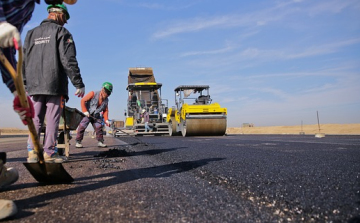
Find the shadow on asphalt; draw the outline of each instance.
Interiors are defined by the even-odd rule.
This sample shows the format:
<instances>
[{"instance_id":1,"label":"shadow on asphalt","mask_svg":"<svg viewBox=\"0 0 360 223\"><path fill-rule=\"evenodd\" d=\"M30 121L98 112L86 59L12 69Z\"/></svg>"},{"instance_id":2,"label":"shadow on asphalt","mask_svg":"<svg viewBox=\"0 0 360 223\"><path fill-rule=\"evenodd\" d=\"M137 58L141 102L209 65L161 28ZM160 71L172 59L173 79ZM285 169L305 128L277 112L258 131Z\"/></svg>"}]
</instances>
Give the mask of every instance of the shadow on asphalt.
<instances>
[{"instance_id":1,"label":"shadow on asphalt","mask_svg":"<svg viewBox=\"0 0 360 223\"><path fill-rule=\"evenodd\" d=\"M113 148L115 149L110 149L107 151L100 152L96 151L88 151L80 153L72 154L71 153L70 158L67 163L77 162L81 161L94 160L101 158L120 157L140 156L145 155L155 155L168 152L175 151L175 150L187 148L188 147L175 147L177 148L161 149L154 149L143 151L130 151L123 149Z\"/></svg>"},{"instance_id":2,"label":"shadow on asphalt","mask_svg":"<svg viewBox=\"0 0 360 223\"><path fill-rule=\"evenodd\" d=\"M153 167L134 169L108 173L91 176L76 178L75 181L76 187L54 192L44 194L25 199L15 201L19 211L14 219L21 219L32 215L33 213L26 211L21 211L28 208L28 207L37 208L47 205L49 201L60 197L64 198L64 197L99 189L108 187L113 185L125 183L145 178L159 178L172 176L173 174L185 172L201 167L213 162L224 160L226 158L212 158L208 159L203 159L192 161L187 161L163 165ZM38 186L39 184L32 183L30 184L26 184L18 185L17 188L20 189L33 186ZM85 181L87 180L91 180L90 184L82 185L85 183L76 183L76 181ZM103 180L103 178L110 178L111 179ZM97 182L96 179L100 179Z\"/></svg>"}]
</instances>

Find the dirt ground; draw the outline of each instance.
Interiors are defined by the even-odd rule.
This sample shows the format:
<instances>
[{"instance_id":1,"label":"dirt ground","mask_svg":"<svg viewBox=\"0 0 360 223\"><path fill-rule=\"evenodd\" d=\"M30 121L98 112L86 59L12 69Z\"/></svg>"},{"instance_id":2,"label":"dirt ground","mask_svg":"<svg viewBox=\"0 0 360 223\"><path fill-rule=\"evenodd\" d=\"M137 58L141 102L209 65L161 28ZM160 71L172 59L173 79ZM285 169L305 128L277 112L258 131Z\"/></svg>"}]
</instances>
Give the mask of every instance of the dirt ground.
<instances>
[{"instance_id":1,"label":"dirt ground","mask_svg":"<svg viewBox=\"0 0 360 223\"><path fill-rule=\"evenodd\" d=\"M311 135L319 133L319 127L316 123L316 125L281 126L257 127L248 127L228 128L226 132L229 134L300 134L301 132L306 135ZM320 133L331 135L360 135L360 124L321 124L320 127Z\"/></svg>"},{"instance_id":2,"label":"dirt ground","mask_svg":"<svg viewBox=\"0 0 360 223\"><path fill-rule=\"evenodd\" d=\"M0 135L21 135L25 134L24 135L29 133L29 131L27 130L23 130L15 128L0 128Z\"/></svg>"},{"instance_id":3,"label":"dirt ground","mask_svg":"<svg viewBox=\"0 0 360 223\"><path fill-rule=\"evenodd\" d=\"M317 124L316 125L290 126L280 126L258 127L237 127L227 128L226 134L299 134L302 132L306 135L311 135L319 133L319 128ZM360 135L360 123L356 124L324 124L320 125L320 133L331 135ZM0 128L0 135L17 135L28 134L28 130L22 130L15 128Z\"/></svg>"}]
</instances>

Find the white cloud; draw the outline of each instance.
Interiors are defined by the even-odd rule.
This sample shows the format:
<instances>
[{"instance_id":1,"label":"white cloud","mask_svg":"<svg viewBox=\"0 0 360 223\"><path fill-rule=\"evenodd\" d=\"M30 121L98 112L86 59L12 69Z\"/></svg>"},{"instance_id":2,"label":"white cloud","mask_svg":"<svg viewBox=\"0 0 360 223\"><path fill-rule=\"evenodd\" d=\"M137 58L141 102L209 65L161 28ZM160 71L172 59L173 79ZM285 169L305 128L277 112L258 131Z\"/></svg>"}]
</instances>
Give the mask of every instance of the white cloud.
<instances>
[{"instance_id":1,"label":"white cloud","mask_svg":"<svg viewBox=\"0 0 360 223\"><path fill-rule=\"evenodd\" d=\"M246 27L250 27L263 26L269 23L269 22L281 20L283 18L288 14L292 13L293 9L282 10L278 10L284 6L278 6L273 8L261 10L252 13L240 14L242 15L234 14L220 16L208 17L200 17L178 21L169 22L163 30L158 31L153 34L153 39L159 39L171 36L177 34L195 32L207 29L214 28L218 29L221 28L240 27L238 26Z\"/></svg>"},{"instance_id":2,"label":"white cloud","mask_svg":"<svg viewBox=\"0 0 360 223\"><path fill-rule=\"evenodd\" d=\"M196 51L184 53L179 56L181 57L194 56L203 55L216 54L220 54L231 51L235 49L235 47L229 46L226 47L221 49L205 51Z\"/></svg>"},{"instance_id":3,"label":"white cloud","mask_svg":"<svg viewBox=\"0 0 360 223\"><path fill-rule=\"evenodd\" d=\"M265 63L276 61L281 61L292 60L302 58L311 58L315 56L326 55L333 54L344 50L344 48L356 45L360 43L360 38L355 39L351 39L317 45L309 46L296 46L292 48L287 47L282 49L281 48L273 49L246 48L240 51L235 51L232 53L230 53L234 51L230 51L223 55L219 56L215 54L211 57L202 57L194 58L191 63L197 66L202 66L214 68L217 67L237 66L241 65L242 69L250 67L255 67Z\"/></svg>"},{"instance_id":4,"label":"white cloud","mask_svg":"<svg viewBox=\"0 0 360 223\"><path fill-rule=\"evenodd\" d=\"M286 59L301 58L327 54L333 53L338 51L342 49L341 48L353 45L360 43L360 38L356 38L358 39L352 39L325 44L322 45L309 47L302 51L303 52L295 53L288 53L285 57Z\"/></svg>"},{"instance_id":5,"label":"white cloud","mask_svg":"<svg viewBox=\"0 0 360 223\"><path fill-rule=\"evenodd\" d=\"M307 9L310 15L316 15L318 14L330 12L331 13L336 13L334 14L341 12L346 8L352 7L350 8L355 8L359 9L360 7L360 2L356 0L343 0L341 1L337 0L333 0L331 1L326 1L318 2L314 2L314 5L313 5Z\"/></svg>"},{"instance_id":6,"label":"white cloud","mask_svg":"<svg viewBox=\"0 0 360 223\"><path fill-rule=\"evenodd\" d=\"M142 3L136 4L137 7L141 7L150 9L163 10L181 10L186 9L198 3L196 2L198 1L193 1L193 2L186 4L182 2L179 6L175 6L173 5L169 6L170 4L168 5L156 3L151 3L145 2L147 3Z\"/></svg>"},{"instance_id":7,"label":"white cloud","mask_svg":"<svg viewBox=\"0 0 360 223\"><path fill-rule=\"evenodd\" d=\"M170 36L183 33L196 32L210 28L215 29L237 27L260 27L276 21L283 20L292 15L297 14L308 13L311 15L316 15L322 13L337 13L342 11L346 8L352 7L353 8L360 9L360 2L355 0L339 1L337 0L318 3L315 2L309 6L307 6L305 1L296 0L294 1L288 1L279 3L273 7L256 11L255 12L238 15L239 14L229 14L221 16L207 17L200 17L178 21L169 22L163 29L154 33L152 37L155 39L165 38Z\"/></svg>"},{"instance_id":8,"label":"white cloud","mask_svg":"<svg viewBox=\"0 0 360 223\"><path fill-rule=\"evenodd\" d=\"M222 17L217 17L208 19L206 18L197 18L187 21L183 21L172 24L168 26L165 30L159 31L153 34L154 39L158 39L170 36L176 34L191 32L202 30L208 28L215 27L219 27L225 24L229 24L231 20L230 17L224 16Z\"/></svg>"}]
</instances>

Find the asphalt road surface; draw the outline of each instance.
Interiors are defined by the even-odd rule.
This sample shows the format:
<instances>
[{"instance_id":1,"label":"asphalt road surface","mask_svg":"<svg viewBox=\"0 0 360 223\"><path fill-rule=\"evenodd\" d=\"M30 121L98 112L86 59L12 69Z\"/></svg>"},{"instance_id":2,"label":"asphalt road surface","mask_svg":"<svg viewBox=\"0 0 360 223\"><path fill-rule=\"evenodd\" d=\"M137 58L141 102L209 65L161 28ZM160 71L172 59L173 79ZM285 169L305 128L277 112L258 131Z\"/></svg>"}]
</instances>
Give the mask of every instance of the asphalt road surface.
<instances>
[{"instance_id":1,"label":"asphalt road surface","mask_svg":"<svg viewBox=\"0 0 360 223\"><path fill-rule=\"evenodd\" d=\"M360 222L360 136L327 136L323 139L312 136L272 135L232 135L222 137L178 137L156 136L105 138L109 148L98 148L95 139L88 137L83 142L85 148L77 149L71 144L70 160L62 165L75 180L72 184L48 185L39 184L23 166L27 155L25 138L0 138L0 151L8 151L8 165L19 170L20 178L15 184L0 192L0 199L14 199L20 212L8 222L344 222L353 223Z\"/></svg>"}]
</instances>

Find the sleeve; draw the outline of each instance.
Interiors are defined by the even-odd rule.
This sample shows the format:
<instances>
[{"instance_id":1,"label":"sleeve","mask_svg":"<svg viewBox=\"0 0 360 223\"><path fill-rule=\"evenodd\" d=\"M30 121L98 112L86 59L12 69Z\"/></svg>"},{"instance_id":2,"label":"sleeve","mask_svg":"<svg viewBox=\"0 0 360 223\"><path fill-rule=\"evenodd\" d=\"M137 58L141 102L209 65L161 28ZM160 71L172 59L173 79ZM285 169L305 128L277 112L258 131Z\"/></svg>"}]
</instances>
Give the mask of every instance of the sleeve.
<instances>
[{"instance_id":1,"label":"sleeve","mask_svg":"<svg viewBox=\"0 0 360 223\"><path fill-rule=\"evenodd\" d=\"M61 33L60 38L59 53L61 61L62 64L66 73L74 87L78 89L84 87L85 87L81 76L80 71L76 57L76 49L74 41L72 36L66 29L62 27L59 32Z\"/></svg>"},{"instance_id":2,"label":"sleeve","mask_svg":"<svg viewBox=\"0 0 360 223\"><path fill-rule=\"evenodd\" d=\"M0 67L3 83L7 86L10 91L10 92L14 92L16 90L14 81L13 80L10 73L5 66L1 63L0 62ZM9 61L12 64L13 59L8 59L12 57L10 56L9 55L9 49L11 48L5 48L7 49L3 49L4 55Z\"/></svg>"},{"instance_id":3,"label":"sleeve","mask_svg":"<svg viewBox=\"0 0 360 223\"><path fill-rule=\"evenodd\" d=\"M4 5L3 1L0 1L0 24L2 22L6 22L6 19L3 8L3 3Z\"/></svg>"},{"instance_id":4,"label":"sleeve","mask_svg":"<svg viewBox=\"0 0 360 223\"><path fill-rule=\"evenodd\" d=\"M87 101L91 100L94 96L95 95L94 91L92 91L90 92L81 99L81 108L82 112L87 112L86 103Z\"/></svg>"}]
</instances>

